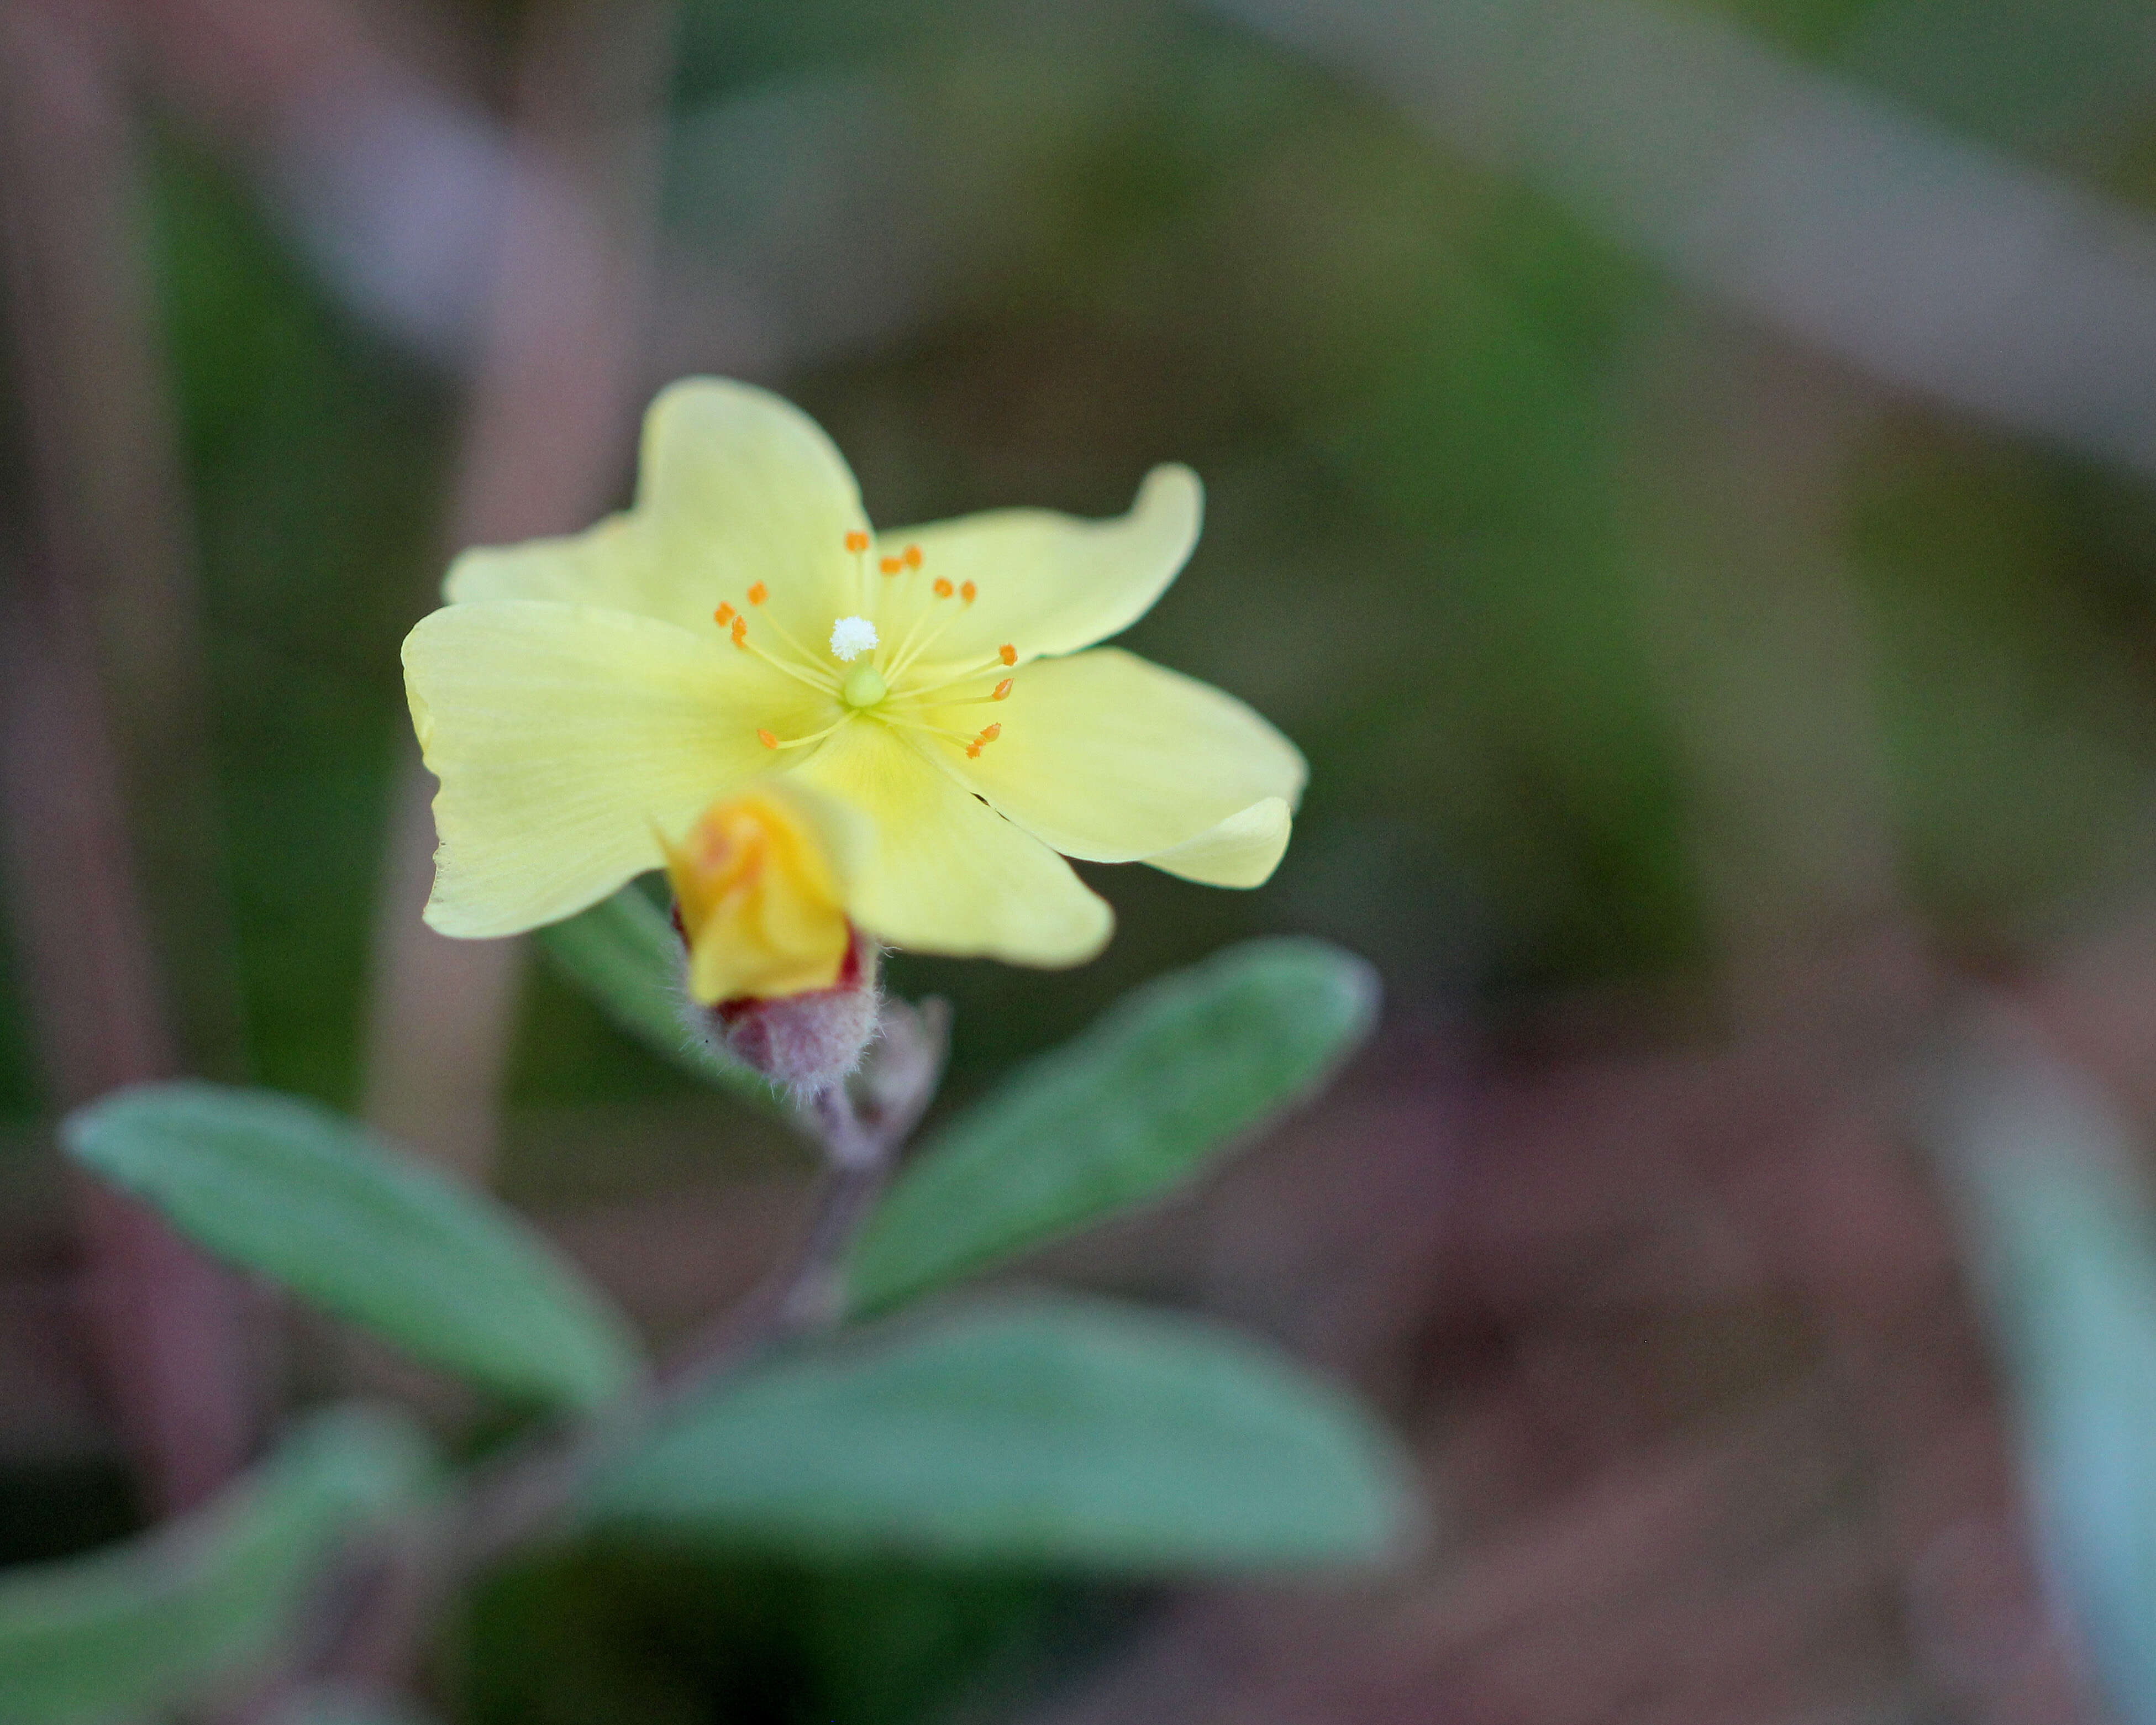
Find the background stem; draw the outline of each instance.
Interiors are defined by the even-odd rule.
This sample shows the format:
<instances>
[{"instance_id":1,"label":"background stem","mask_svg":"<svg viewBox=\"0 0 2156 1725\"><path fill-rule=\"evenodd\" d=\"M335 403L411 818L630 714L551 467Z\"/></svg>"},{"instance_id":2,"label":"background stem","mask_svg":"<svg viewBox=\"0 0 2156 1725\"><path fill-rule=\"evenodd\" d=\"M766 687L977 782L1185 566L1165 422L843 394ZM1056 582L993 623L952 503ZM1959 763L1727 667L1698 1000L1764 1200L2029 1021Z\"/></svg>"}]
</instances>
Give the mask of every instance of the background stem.
<instances>
[{"instance_id":1,"label":"background stem","mask_svg":"<svg viewBox=\"0 0 2156 1725\"><path fill-rule=\"evenodd\" d=\"M490 285L468 393L442 562L429 570L422 611L431 607L444 566L462 549L579 530L603 514L619 491L645 382L642 362L659 135L677 23L673 0L559 0L533 9L516 68L514 122ZM408 737L392 819L377 930L364 1111L377 1128L483 1182L495 1160L500 1081L514 1034L521 942L445 940L420 918L434 875L434 783Z\"/></svg>"},{"instance_id":2,"label":"background stem","mask_svg":"<svg viewBox=\"0 0 2156 1725\"><path fill-rule=\"evenodd\" d=\"M134 234L137 213L125 117L85 18L41 7L0 8L0 298L20 423L7 427L27 495L0 495L0 845L50 1101L70 1108L118 1086L229 1064L235 1053L228 963L203 960L201 946L223 952L215 867L204 861L211 803L193 664L194 616L182 576L174 458ZM80 1183L90 1334L116 1422L152 1510L178 1511L203 1502L248 1458L258 1420L240 1283L187 1246L149 1210L107 1188ZM177 951L182 1004L214 1003L185 1014L195 1032L190 1061L176 1030L158 937L177 926L146 901L130 802L152 829L153 879L199 935ZM123 692L137 732L155 731L157 795L130 798L126 721L116 724L107 685ZM117 634L100 629L115 614L127 625Z\"/></svg>"}]
</instances>

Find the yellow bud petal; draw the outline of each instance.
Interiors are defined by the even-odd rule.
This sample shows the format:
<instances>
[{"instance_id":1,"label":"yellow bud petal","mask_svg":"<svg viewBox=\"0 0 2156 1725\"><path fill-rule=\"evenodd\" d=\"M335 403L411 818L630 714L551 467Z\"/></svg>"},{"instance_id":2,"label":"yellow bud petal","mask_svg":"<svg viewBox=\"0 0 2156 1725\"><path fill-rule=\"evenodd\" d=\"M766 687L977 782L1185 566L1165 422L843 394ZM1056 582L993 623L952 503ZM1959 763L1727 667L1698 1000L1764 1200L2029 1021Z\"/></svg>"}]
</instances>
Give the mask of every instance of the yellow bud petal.
<instances>
[{"instance_id":1,"label":"yellow bud petal","mask_svg":"<svg viewBox=\"0 0 2156 1725\"><path fill-rule=\"evenodd\" d=\"M789 799L759 790L721 799L707 809L679 844L665 841L667 868L689 943L690 991L706 1005L748 998L771 999L828 988L836 982L852 936L836 869L814 824Z\"/></svg>"}]
</instances>

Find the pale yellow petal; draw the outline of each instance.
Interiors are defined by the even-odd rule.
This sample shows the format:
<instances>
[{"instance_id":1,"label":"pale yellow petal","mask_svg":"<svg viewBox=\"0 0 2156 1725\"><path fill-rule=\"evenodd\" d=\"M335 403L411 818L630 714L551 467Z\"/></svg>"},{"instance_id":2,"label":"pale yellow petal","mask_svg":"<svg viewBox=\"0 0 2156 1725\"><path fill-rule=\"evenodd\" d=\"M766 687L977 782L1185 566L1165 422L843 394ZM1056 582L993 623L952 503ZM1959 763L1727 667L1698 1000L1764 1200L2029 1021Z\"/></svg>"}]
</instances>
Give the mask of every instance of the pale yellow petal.
<instances>
[{"instance_id":1,"label":"pale yellow petal","mask_svg":"<svg viewBox=\"0 0 2156 1725\"><path fill-rule=\"evenodd\" d=\"M833 620L873 602L866 561L846 551L847 536L868 530L856 482L836 447L813 419L775 394L750 385L706 377L670 384L654 402L644 423L635 516L652 536L652 552L676 589L693 596L706 617L721 599L742 608L746 594L759 582L768 592L764 612L822 659Z\"/></svg>"},{"instance_id":2,"label":"pale yellow petal","mask_svg":"<svg viewBox=\"0 0 2156 1725\"><path fill-rule=\"evenodd\" d=\"M477 937L515 933L574 913L664 859L654 827L679 832L716 795L774 764L756 730L800 735L828 721L829 705L728 645L716 631L702 635L627 613L550 603L501 602L451 606L422 620L407 638L403 654L413 721L427 764L442 782L434 806L440 844L428 922L444 933Z\"/></svg>"},{"instance_id":3,"label":"pale yellow petal","mask_svg":"<svg viewBox=\"0 0 2156 1725\"><path fill-rule=\"evenodd\" d=\"M1293 811L1284 798L1270 798L1251 804L1183 844L1144 858L1147 865L1200 884L1233 888L1254 888L1269 880L1284 854L1291 833Z\"/></svg>"},{"instance_id":4,"label":"pale yellow petal","mask_svg":"<svg viewBox=\"0 0 2156 1725\"><path fill-rule=\"evenodd\" d=\"M1199 533L1203 493L1198 478L1188 468L1171 465L1155 468L1146 478L1128 514L1098 521L1035 508L996 511L881 536L884 551L917 544L923 555L919 572L898 578L918 587L941 577L961 589L970 581L978 594L970 607L949 599L952 619L919 662L919 680L990 660L1006 642L1015 647L1019 660L1071 653L1120 632L1148 611L1186 562Z\"/></svg>"},{"instance_id":5,"label":"pale yellow petal","mask_svg":"<svg viewBox=\"0 0 2156 1725\"><path fill-rule=\"evenodd\" d=\"M922 756L912 742L873 718L857 718L833 736L794 776L864 814L874 832L871 855L851 888L855 919L870 932L899 947L950 956L989 957L1015 963L1062 967L1097 954L1112 931L1112 913L1053 851L994 814Z\"/></svg>"},{"instance_id":6,"label":"pale yellow petal","mask_svg":"<svg viewBox=\"0 0 2156 1725\"><path fill-rule=\"evenodd\" d=\"M444 587L451 602L511 598L549 599L627 609L699 630L712 628L712 614L722 601L745 610L749 588L764 583L770 615L819 655L834 618L863 608L859 560L844 548L846 534L867 530L856 484L839 453L813 420L778 396L749 385L714 378L689 378L671 385L655 398L644 419L636 507L582 534L466 551L454 563Z\"/></svg>"},{"instance_id":7,"label":"pale yellow petal","mask_svg":"<svg viewBox=\"0 0 2156 1725\"><path fill-rule=\"evenodd\" d=\"M1111 647L1062 660L1036 663L1015 673L1009 698L989 706L949 706L933 716L947 728L972 735L990 715L1001 733L972 759L958 744L932 743L940 763L1019 825L1063 854L1094 861L1148 860L1185 877L1220 886L1255 886L1270 875L1286 845L1290 819L1307 775L1296 747L1246 705L1207 685Z\"/></svg>"},{"instance_id":8,"label":"pale yellow petal","mask_svg":"<svg viewBox=\"0 0 2156 1725\"><path fill-rule=\"evenodd\" d=\"M660 619L699 633L712 630L717 598L708 596L707 583L673 579L681 565L661 557L649 525L631 514L613 516L582 534L469 549L454 559L444 584L444 597L452 603L520 599L588 604Z\"/></svg>"}]
</instances>

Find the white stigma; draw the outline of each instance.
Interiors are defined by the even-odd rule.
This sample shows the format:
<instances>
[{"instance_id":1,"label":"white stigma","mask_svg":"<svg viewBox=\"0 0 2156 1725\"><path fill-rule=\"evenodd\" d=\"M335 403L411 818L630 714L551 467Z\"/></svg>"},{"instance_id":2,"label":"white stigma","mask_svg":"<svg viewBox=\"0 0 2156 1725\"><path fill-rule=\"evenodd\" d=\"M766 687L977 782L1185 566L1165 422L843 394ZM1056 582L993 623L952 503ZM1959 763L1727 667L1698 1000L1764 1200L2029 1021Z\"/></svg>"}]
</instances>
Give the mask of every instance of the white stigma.
<instances>
[{"instance_id":1,"label":"white stigma","mask_svg":"<svg viewBox=\"0 0 2156 1725\"><path fill-rule=\"evenodd\" d=\"M830 649L840 661L850 663L865 651L875 648L879 644L879 638L873 623L862 616L854 615L839 619L834 624L830 639Z\"/></svg>"}]
</instances>

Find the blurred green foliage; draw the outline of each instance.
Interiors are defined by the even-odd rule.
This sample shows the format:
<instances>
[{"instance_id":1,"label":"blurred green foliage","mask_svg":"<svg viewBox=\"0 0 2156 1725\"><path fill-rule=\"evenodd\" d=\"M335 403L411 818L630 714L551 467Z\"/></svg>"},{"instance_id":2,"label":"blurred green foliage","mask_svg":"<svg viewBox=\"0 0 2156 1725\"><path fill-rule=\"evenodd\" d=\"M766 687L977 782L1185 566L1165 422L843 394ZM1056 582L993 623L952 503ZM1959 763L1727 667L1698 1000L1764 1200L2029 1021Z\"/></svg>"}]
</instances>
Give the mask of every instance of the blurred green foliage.
<instances>
[{"instance_id":1,"label":"blurred green foliage","mask_svg":"<svg viewBox=\"0 0 2156 1725\"><path fill-rule=\"evenodd\" d=\"M171 1704L227 1694L234 1671L268 1661L304 1626L313 1593L348 1543L405 1512L423 1496L435 1461L424 1435L404 1415L359 1405L316 1413L287 1431L270 1455L198 1511L141 1540L56 1563L13 1570L0 1580L0 1706L17 1725L91 1725L162 1713Z\"/></svg>"},{"instance_id":2,"label":"blurred green foliage","mask_svg":"<svg viewBox=\"0 0 2156 1725\"><path fill-rule=\"evenodd\" d=\"M69 1116L62 1130L70 1156L96 1177L146 1203L221 1261L270 1278L302 1300L516 1401L589 1414L612 1403L639 1378L644 1363L629 1326L613 1304L526 1221L434 1163L397 1148L326 1108L275 1092L184 1081L116 1092Z\"/></svg>"},{"instance_id":3,"label":"blurred green foliage","mask_svg":"<svg viewBox=\"0 0 2156 1725\"><path fill-rule=\"evenodd\" d=\"M315 1583L358 1505L431 1515L444 1537L417 1545L444 1562L476 1527L507 1527L495 1555L632 1527L654 1545L844 1568L894 1557L942 1563L952 1599L970 1588L963 1568L1112 1578L1348 1568L1396 1560L1417 1542L1425 1518L1408 1456L1355 1400L1269 1349L1213 1324L1107 1301L1044 1297L942 1307L864 1335L801 1328L786 1307L746 1318L722 1349L692 1347L687 1374L655 1382L609 1297L490 1193L386 1143L332 1110L277 1092L189 1080L121 1088L67 1116L60 1137L80 1168L140 1201L213 1256L506 1402L584 1421L542 1450L421 1488L432 1466L406 1415L348 1415L329 1448L297 1437L216 1503L87 1557L12 1568L0 1582L0 1693L32 1725L89 1725L256 1680L312 1643L367 1633L309 1620ZM1082 1039L1024 1068L903 1172L854 1275L829 1242L833 1317L966 1279L998 1258L1144 1205L1318 1087L1374 1029L1378 998L1368 965L1323 942L1252 941L1142 988ZM629 1032L670 1050L658 1009L680 964L659 911L629 889L547 943L552 956ZM871 1095L934 1083L935 1060L873 1057L860 1082ZM739 1098L744 1072L707 1060L688 1069ZM348 1712L349 1697L295 1697L295 1725L316 1705ZM366 1597L344 1578L321 1583L322 1603ZM515 1427L483 1418L467 1438L500 1439ZM451 1569L443 1594L481 1576Z\"/></svg>"},{"instance_id":4,"label":"blurred green foliage","mask_svg":"<svg viewBox=\"0 0 2156 1725\"><path fill-rule=\"evenodd\" d=\"M1245 942L1133 991L1081 1036L1012 1073L992 1095L917 1145L863 1232L847 1266L847 1300L855 1313L881 1312L1130 1208L1161 1204L1258 1137L1269 1122L1318 1095L1374 1030L1380 1002L1367 964L1319 942L1280 939Z\"/></svg>"},{"instance_id":5,"label":"blurred green foliage","mask_svg":"<svg viewBox=\"0 0 2156 1725\"><path fill-rule=\"evenodd\" d=\"M1958 1207L1974 1276L2014 1397L2012 1416L2035 1522L2053 1585L2067 1604L2098 1681L2123 1721L2148 1725L2156 1710L2156 1476L2146 1436L2156 1412L2156 1215L2146 1183L2143 1137L2098 1087L2041 1050L1974 1030L1941 1056L1926 1123L1929 1147Z\"/></svg>"},{"instance_id":6,"label":"blurred green foliage","mask_svg":"<svg viewBox=\"0 0 2156 1725\"><path fill-rule=\"evenodd\" d=\"M254 1079L273 1086L348 1101L356 1093L362 999L388 798L404 725L397 644L431 593L451 395L448 384L357 325L289 251L233 168L182 134L156 138L149 193L159 289L198 535L214 739Z\"/></svg>"},{"instance_id":7,"label":"blurred green foliage","mask_svg":"<svg viewBox=\"0 0 2156 1725\"><path fill-rule=\"evenodd\" d=\"M908 1725L947 1717L955 1707L993 1717L993 1703L1020 1695L1040 1671L1081 1658L1132 1614L1138 1590L1081 1589L1066 1581L1012 1575L964 1576L896 1563L814 1568L773 1562L722 1563L616 1543L598 1543L506 1570L473 1604L460 1642L464 1697L470 1725L697 1725L717 1718L747 1725ZM551 1650L545 1664L527 1656L535 1643Z\"/></svg>"}]
</instances>

